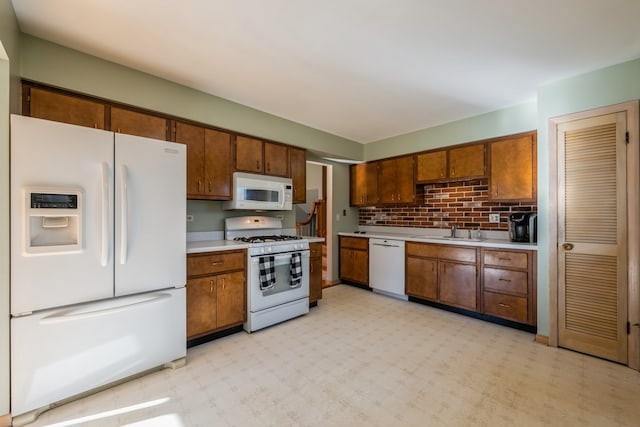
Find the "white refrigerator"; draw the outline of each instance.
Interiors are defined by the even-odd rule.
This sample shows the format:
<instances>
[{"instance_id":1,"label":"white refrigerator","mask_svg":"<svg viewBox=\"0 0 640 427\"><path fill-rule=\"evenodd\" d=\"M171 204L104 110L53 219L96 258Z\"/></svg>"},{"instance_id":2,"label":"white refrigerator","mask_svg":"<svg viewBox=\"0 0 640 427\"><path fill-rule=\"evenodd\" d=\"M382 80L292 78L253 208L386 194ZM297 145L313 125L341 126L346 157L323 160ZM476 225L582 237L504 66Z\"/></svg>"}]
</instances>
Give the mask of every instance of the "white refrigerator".
<instances>
[{"instance_id":1,"label":"white refrigerator","mask_svg":"<svg viewBox=\"0 0 640 427\"><path fill-rule=\"evenodd\" d=\"M184 145L20 116L11 115L11 410L13 415L36 414L53 403L122 379L137 373L183 359L186 353L186 153Z\"/></svg>"}]
</instances>

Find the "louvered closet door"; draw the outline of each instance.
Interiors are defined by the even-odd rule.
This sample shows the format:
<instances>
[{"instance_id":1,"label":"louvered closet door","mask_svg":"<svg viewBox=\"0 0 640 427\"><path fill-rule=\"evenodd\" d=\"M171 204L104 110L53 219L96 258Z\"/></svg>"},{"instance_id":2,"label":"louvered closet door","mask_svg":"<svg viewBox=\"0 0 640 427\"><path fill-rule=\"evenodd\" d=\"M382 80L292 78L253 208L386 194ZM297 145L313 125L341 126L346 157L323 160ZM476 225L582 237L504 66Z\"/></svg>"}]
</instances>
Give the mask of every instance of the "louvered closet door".
<instances>
[{"instance_id":1,"label":"louvered closet door","mask_svg":"<svg viewBox=\"0 0 640 427\"><path fill-rule=\"evenodd\" d=\"M623 363L627 362L627 346L626 323L627 316L626 211L626 113L618 113L565 123L558 127L558 160L559 166L558 217L559 263L558 267L559 345L571 349Z\"/></svg>"}]
</instances>

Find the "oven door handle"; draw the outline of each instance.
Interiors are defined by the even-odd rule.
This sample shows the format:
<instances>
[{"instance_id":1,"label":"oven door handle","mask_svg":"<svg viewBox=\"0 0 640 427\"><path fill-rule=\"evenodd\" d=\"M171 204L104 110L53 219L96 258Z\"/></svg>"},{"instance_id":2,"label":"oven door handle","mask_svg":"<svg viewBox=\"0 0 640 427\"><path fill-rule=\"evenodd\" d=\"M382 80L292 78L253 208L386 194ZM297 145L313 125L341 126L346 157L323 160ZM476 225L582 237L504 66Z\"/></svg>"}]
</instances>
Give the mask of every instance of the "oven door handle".
<instances>
[{"instance_id":1,"label":"oven door handle","mask_svg":"<svg viewBox=\"0 0 640 427\"><path fill-rule=\"evenodd\" d=\"M285 264L290 262L291 256L291 252L287 253L274 254L274 261L276 265L284 265ZM307 250L303 251L298 251L302 254L302 258L309 258L310 256L309 252L310 251ZM265 256L269 256L267 255L262 255L258 256L254 256L254 262L257 263L260 257ZM286 260L285 262L281 262L278 264L278 261L284 261L282 260Z\"/></svg>"}]
</instances>

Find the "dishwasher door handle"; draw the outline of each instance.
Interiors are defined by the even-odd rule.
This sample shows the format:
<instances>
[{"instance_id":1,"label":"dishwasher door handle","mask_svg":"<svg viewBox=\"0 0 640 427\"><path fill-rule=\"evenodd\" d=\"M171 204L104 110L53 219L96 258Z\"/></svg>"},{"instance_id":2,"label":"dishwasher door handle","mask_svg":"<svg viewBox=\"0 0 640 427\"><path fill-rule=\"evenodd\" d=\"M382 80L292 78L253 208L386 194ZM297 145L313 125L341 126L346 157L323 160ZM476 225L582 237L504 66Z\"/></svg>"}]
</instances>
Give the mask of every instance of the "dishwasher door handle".
<instances>
[{"instance_id":1,"label":"dishwasher door handle","mask_svg":"<svg viewBox=\"0 0 640 427\"><path fill-rule=\"evenodd\" d=\"M400 245L383 244L373 243L371 244L374 246L391 247L400 247Z\"/></svg>"}]
</instances>

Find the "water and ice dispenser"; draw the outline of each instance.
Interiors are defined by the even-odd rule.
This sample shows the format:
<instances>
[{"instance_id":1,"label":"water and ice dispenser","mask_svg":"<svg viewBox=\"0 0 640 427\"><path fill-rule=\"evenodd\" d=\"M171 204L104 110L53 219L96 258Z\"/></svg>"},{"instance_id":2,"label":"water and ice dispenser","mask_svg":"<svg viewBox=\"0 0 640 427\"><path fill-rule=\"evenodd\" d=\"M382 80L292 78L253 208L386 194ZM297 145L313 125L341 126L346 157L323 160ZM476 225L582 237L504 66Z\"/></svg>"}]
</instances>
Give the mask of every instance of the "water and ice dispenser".
<instances>
[{"instance_id":1,"label":"water and ice dispenser","mask_svg":"<svg viewBox=\"0 0 640 427\"><path fill-rule=\"evenodd\" d=\"M76 188L41 188L25 188L23 192L25 205L24 230L24 247L26 254L43 254L78 251L82 249L83 198L83 190Z\"/></svg>"}]
</instances>

